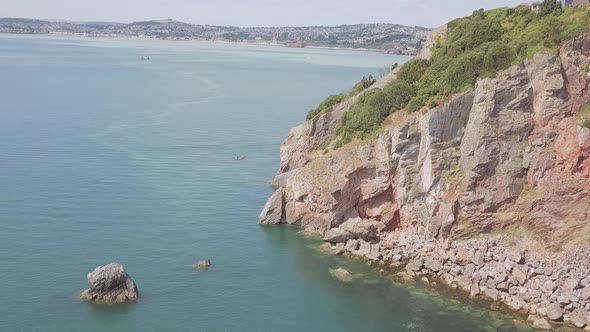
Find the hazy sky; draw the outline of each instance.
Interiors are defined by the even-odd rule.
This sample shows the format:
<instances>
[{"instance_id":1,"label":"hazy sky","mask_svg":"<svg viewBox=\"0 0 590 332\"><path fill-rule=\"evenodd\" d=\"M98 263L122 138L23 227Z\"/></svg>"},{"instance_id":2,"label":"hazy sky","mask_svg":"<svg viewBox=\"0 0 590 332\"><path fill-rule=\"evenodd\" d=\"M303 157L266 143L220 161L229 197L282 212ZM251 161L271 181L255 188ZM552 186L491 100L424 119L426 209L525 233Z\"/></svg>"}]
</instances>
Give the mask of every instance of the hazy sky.
<instances>
[{"instance_id":1,"label":"hazy sky","mask_svg":"<svg viewBox=\"0 0 590 332\"><path fill-rule=\"evenodd\" d=\"M94 21L108 21L129 22L143 20L171 18L191 23L244 26L286 26L309 25L328 25L383 22L432 27L440 25L455 17L468 15L474 10L480 8L493 8L522 3L525 0L364 0L203 0L0 0L0 17L21 17Z\"/></svg>"}]
</instances>

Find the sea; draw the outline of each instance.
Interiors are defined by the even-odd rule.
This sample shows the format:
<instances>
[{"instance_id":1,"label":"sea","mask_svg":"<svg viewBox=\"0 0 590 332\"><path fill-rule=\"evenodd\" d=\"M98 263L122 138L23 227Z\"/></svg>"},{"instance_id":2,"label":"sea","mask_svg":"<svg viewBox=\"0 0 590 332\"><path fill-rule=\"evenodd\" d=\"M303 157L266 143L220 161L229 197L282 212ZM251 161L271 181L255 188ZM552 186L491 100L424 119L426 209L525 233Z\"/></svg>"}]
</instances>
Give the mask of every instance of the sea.
<instances>
[{"instance_id":1,"label":"sea","mask_svg":"<svg viewBox=\"0 0 590 332\"><path fill-rule=\"evenodd\" d=\"M272 190L266 182L278 171L280 145L290 129L304 121L307 112L330 94L346 92L365 75L379 76L383 69L411 58L367 51L276 47L255 45L133 39L0 35L0 331L386 331L431 331L435 332L518 331L514 318L442 289L421 284L397 284L360 260L332 256L319 250L321 239L301 234L296 227L260 227L256 220ZM87 275L95 266L119 262L136 282L141 293L138 303L108 306L85 303L77 295L87 287ZM356 278L351 282L341 282L330 272L339 267L347 268ZM209 258L213 264L209 270L194 269L195 261Z\"/></svg>"}]
</instances>

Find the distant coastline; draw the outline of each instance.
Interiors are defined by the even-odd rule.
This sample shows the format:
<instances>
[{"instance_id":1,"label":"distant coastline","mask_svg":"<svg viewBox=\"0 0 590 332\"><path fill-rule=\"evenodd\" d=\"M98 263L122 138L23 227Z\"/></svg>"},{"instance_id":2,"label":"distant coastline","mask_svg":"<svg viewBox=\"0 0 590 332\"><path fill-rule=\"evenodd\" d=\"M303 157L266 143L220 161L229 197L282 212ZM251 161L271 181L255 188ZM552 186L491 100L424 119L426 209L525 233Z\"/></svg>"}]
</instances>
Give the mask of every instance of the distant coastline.
<instances>
[{"instance_id":1,"label":"distant coastline","mask_svg":"<svg viewBox=\"0 0 590 332\"><path fill-rule=\"evenodd\" d=\"M404 54L388 53L381 49L354 47L341 47L319 46L310 45L303 48L299 48L289 47L283 44L263 43L236 41L212 40L201 40L197 39L185 40L162 39L147 37L123 36L103 36L64 34L53 33L49 34L12 33L8 33L0 32L0 36L11 36L16 38L21 37L54 37L62 39L76 39L80 40L84 39L95 40L118 40L122 41L126 40L133 41L151 41L158 42L162 41L177 42L184 42L207 43L225 45L245 46L294 49L303 49L322 50L341 51L366 52L370 53L397 56L405 56L412 57L416 55Z\"/></svg>"},{"instance_id":2,"label":"distant coastline","mask_svg":"<svg viewBox=\"0 0 590 332\"><path fill-rule=\"evenodd\" d=\"M183 41L195 40L199 41L235 43L298 48L309 48L363 50L376 51L385 54L414 56L419 52L429 29L420 27L410 27L394 24L367 24L345 25L329 27L324 26L304 27L254 27L248 28L202 25L197 25L176 21L171 19L129 23L75 22L18 18L0 18L0 33L6 34L49 35L108 38L118 37Z\"/></svg>"}]
</instances>

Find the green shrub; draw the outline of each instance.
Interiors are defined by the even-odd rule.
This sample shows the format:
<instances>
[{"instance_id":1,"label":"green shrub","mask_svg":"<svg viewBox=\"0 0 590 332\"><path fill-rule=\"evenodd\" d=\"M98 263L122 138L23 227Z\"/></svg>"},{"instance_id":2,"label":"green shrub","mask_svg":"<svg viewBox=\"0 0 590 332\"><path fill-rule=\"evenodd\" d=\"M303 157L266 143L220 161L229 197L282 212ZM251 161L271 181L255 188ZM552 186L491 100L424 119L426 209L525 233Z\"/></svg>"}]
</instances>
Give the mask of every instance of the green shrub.
<instances>
[{"instance_id":1,"label":"green shrub","mask_svg":"<svg viewBox=\"0 0 590 332\"><path fill-rule=\"evenodd\" d=\"M354 96L360 93L368 88L376 82L376 79L371 75L367 76L369 77L364 77L353 87L350 96Z\"/></svg>"},{"instance_id":2,"label":"green shrub","mask_svg":"<svg viewBox=\"0 0 590 332\"><path fill-rule=\"evenodd\" d=\"M582 127L590 129L590 103L588 103L581 108L577 116L578 122Z\"/></svg>"},{"instance_id":3,"label":"green shrub","mask_svg":"<svg viewBox=\"0 0 590 332\"><path fill-rule=\"evenodd\" d=\"M428 60L420 59L413 59L402 66L399 71L397 75L397 79L405 82L411 84L415 82L421 78L432 63Z\"/></svg>"},{"instance_id":4,"label":"green shrub","mask_svg":"<svg viewBox=\"0 0 590 332\"><path fill-rule=\"evenodd\" d=\"M384 118L378 109L370 105L359 103L354 106L349 112L345 113L343 120L343 124L338 131L338 135L341 136L341 142L344 144L355 138L364 139L371 133L379 128Z\"/></svg>"},{"instance_id":5,"label":"green shrub","mask_svg":"<svg viewBox=\"0 0 590 332\"><path fill-rule=\"evenodd\" d=\"M362 92L367 89L375 83L376 79L371 75L364 77L358 82L354 86L350 94L334 94L329 96L323 101L315 108L309 111L306 118L309 120L313 118L323 111L327 110L335 105L340 103L347 99L350 96L354 96Z\"/></svg>"},{"instance_id":6,"label":"green shrub","mask_svg":"<svg viewBox=\"0 0 590 332\"><path fill-rule=\"evenodd\" d=\"M435 107L445 98L456 93L472 89L478 79L495 76L498 72L506 69L541 51L554 51L562 41L580 33L590 31L590 7L570 7L562 10L558 2L553 0L546 0L538 14L525 5L514 8L502 8L489 11L477 10L470 16L449 22L446 36L434 45L431 60L414 59L401 66L396 79L385 86L382 90L376 89L365 92L346 115L338 132L340 136L337 141L339 145L344 144L353 138L365 138L380 128L381 122L392 113L404 109L413 112L425 107ZM356 88L352 91L362 91L366 88Z\"/></svg>"},{"instance_id":7,"label":"green shrub","mask_svg":"<svg viewBox=\"0 0 590 332\"><path fill-rule=\"evenodd\" d=\"M340 103L346 99L348 95L344 94L335 94L329 96L323 101L319 104L317 108L313 109L310 110L307 115L307 120L311 119L323 111L335 105Z\"/></svg>"},{"instance_id":8,"label":"green shrub","mask_svg":"<svg viewBox=\"0 0 590 332\"><path fill-rule=\"evenodd\" d=\"M539 16L557 15L561 13L561 3L560 1L552 0L544 0L540 7L539 12Z\"/></svg>"}]
</instances>

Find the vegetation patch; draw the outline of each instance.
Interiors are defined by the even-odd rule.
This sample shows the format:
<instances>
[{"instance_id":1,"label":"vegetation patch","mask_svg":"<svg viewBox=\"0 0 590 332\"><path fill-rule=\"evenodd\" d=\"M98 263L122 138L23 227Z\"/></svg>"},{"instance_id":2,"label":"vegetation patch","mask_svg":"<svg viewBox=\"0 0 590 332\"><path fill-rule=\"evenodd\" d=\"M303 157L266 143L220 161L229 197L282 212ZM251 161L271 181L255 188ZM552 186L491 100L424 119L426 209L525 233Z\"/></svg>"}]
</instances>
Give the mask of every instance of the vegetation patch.
<instances>
[{"instance_id":1,"label":"vegetation patch","mask_svg":"<svg viewBox=\"0 0 590 332\"><path fill-rule=\"evenodd\" d=\"M344 101L350 97L355 96L367 89L375 83L376 79L371 75L364 77L356 84L354 86L349 94L344 93L340 94L334 94L329 96L323 101L315 108L310 110L307 115L307 121L313 118L322 112L332 108L334 106Z\"/></svg>"},{"instance_id":2,"label":"vegetation patch","mask_svg":"<svg viewBox=\"0 0 590 332\"><path fill-rule=\"evenodd\" d=\"M349 97L345 94L334 94L329 96L323 101L315 108L310 110L307 115L307 120L311 119L320 113L342 102L348 98Z\"/></svg>"},{"instance_id":3,"label":"vegetation patch","mask_svg":"<svg viewBox=\"0 0 590 332\"><path fill-rule=\"evenodd\" d=\"M590 103L583 106L578 115L578 119L579 125L585 128L590 129Z\"/></svg>"},{"instance_id":4,"label":"vegetation patch","mask_svg":"<svg viewBox=\"0 0 590 332\"><path fill-rule=\"evenodd\" d=\"M447 185L452 186L456 186L460 184L463 180L465 175L461 167L457 165L457 166L453 167L442 179L444 184Z\"/></svg>"},{"instance_id":5,"label":"vegetation patch","mask_svg":"<svg viewBox=\"0 0 590 332\"><path fill-rule=\"evenodd\" d=\"M371 86L376 82L376 79L371 75L367 76L369 77L363 77L353 88L350 94L352 96L358 95L360 93L367 89Z\"/></svg>"},{"instance_id":6,"label":"vegetation patch","mask_svg":"<svg viewBox=\"0 0 590 332\"><path fill-rule=\"evenodd\" d=\"M493 77L499 72L521 62L539 52L555 52L561 42L583 32L590 31L590 7L573 7L562 9L560 4L553 0L545 0L539 11L533 11L528 5L515 8L502 8L489 11L477 10L470 16L449 22L447 34L437 42L432 51L431 60L414 59L401 66L396 79L383 88L364 91L350 111L345 114L342 125L339 129L336 148L354 139L365 139L380 128L383 122L390 114L404 109L410 112L435 107L453 94L471 90L478 79ZM590 125L590 120L583 125Z\"/></svg>"}]
</instances>

